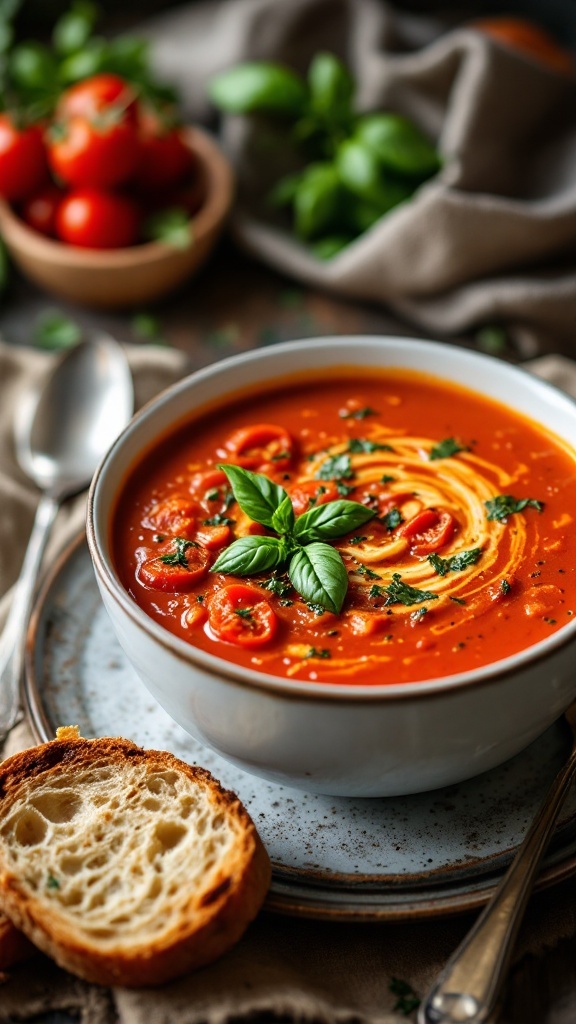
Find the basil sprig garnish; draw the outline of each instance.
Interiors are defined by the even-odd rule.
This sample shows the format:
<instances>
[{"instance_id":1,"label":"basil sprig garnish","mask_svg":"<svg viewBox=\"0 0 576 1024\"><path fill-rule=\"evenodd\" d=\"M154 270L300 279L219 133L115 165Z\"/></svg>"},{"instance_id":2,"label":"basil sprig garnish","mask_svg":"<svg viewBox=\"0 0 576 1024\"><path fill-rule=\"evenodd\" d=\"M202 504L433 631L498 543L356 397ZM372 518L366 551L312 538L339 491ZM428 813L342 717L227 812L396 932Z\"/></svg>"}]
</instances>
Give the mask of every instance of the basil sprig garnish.
<instances>
[{"instance_id":1,"label":"basil sprig garnish","mask_svg":"<svg viewBox=\"0 0 576 1024\"><path fill-rule=\"evenodd\" d=\"M225 472L239 506L247 516L275 532L278 536L248 536L237 539L220 554L211 571L240 576L254 575L275 569L285 569L294 588L306 601L336 613L341 610L348 586L348 575L340 554L325 540L333 540L363 525L374 517L374 511L359 503L347 500L335 500L310 509L296 519L290 497L283 488L262 474L257 474L233 465L223 464L218 467Z\"/></svg>"},{"instance_id":2,"label":"basil sprig garnish","mask_svg":"<svg viewBox=\"0 0 576 1024\"><path fill-rule=\"evenodd\" d=\"M486 514L487 520L493 520L506 522L508 515L520 512L529 506L534 508L541 513L544 507L544 503L536 499L530 498L525 498L517 499L511 495L498 495L493 498L485 502Z\"/></svg>"},{"instance_id":3,"label":"basil sprig garnish","mask_svg":"<svg viewBox=\"0 0 576 1024\"><path fill-rule=\"evenodd\" d=\"M445 576L448 572L457 571L461 571L474 564L478 561L482 554L482 548L475 548L460 552L447 558L443 558L435 553L428 555L428 560L435 570L441 576Z\"/></svg>"}]
</instances>

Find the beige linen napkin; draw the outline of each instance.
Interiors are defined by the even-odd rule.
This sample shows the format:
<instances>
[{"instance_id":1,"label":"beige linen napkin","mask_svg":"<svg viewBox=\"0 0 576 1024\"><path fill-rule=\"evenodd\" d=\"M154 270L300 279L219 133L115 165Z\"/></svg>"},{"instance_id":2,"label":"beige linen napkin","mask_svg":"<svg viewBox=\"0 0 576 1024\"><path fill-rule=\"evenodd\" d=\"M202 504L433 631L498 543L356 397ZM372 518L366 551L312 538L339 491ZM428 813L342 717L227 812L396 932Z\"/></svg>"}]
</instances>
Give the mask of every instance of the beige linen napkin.
<instances>
[{"instance_id":1,"label":"beige linen napkin","mask_svg":"<svg viewBox=\"0 0 576 1024\"><path fill-rule=\"evenodd\" d=\"M393 976L409 982L421 996L470 925L472 917L402 924L342 924L293 919L262 913L235 948L215 964L158 990L105 990L76 979L40 956L15 968L0 986L0 1021L28 1020L45 1010L67 1010L80 1016L82 1024L216 1024L260 1014L267 1019L282 1017L329 1024L397 1024L406 1018L393 1010L396 997L388 989ZM26 350L0 345L0 593L5 592L16 576L29 531L36 496L19 471L12 453L11 422L14 409L25 387L45 373L51 358ZM533 899L517 950L517 956L540 952L576 932L576 882L570 881ZM139 403L186 371L183 353L150 348L128 350ZM576 363L551 355L527 365L535 372L576 395ZM82 501L64 511L56 527L52 553L78 526L82 517ZM28 729L23 723L13 731L6 746L5 756L32 743Z\"/></svg>"},{"instance_id":2,"label":"beige linen napkin","mask_svg":"<svg viewBox=\"0 0 576 1024\"><path fill-rule=\"evenodd\" d=\"M481 33L464 27L439 37L437 25L398 13L380 0L237 0L232 4L218 1L187 6L156 20L149 30L159 72L180 86L192 116L207 114L206 82L214 72L245 59L274 59L305 71L314 52L328 48L351 63L359 83L358 106L363 111L387 108L412 117L437 143L445 161L442 172L419 189L412 200L397 207L330 262L317 261L277 223L264 202L271 185L283 171L291 169L286 129L230 117L223 119L224 142L239 172L240 204L236 221L237 236L252 253L295 277L338 294L380 302L432 333L460 333L483 323L504 322L536 332L541 349L575 354L574 327L576 320L576 82L514 51L497 46Z\"/></svg>"}]
</instances>

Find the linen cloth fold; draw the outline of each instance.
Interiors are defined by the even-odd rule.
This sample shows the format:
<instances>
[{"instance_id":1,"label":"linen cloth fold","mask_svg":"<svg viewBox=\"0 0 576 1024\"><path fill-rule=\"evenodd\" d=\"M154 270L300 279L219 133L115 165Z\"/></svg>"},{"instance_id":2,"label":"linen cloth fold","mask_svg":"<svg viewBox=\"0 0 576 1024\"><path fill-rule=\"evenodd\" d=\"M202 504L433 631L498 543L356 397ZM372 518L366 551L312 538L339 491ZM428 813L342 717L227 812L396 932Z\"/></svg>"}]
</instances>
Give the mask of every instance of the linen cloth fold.
<instances>
[{"instance_id":1,"label":"linen cloth fold","mask_svg":"<svg viewBox=\"0 0 576 1024\"><path fill-rule=\"evenodd\" d=\"M445 164L439 174L421 187L411 200L395 208L333 259L320 263L277 221L265 200L272 184L291 167L289 132L266 122L225 116L222 137L239 175L239 207L235 222L236 236L253 254L294 277L344 296L380 302L430 332L453 334L495 321L530 330L538 339L540 349L575 353L576 291L576 78L558 74L517 51L497 45L481 32L464 27L440 35L439 26L428 20L398 13L380 0L215 0L177 9L147 26L157 71L180 87L190 116L207 116L206 86L211 74L245 59L268 59L286 63L304 74L314 53L328 49L350 63L358 83L357 106L362 111L389 109L410 117L437 143Z\"/></svg>"},{"instance_id":2,"label":"linen cloth fold","mask_svg":"<svg viewBox=\"0 0 576 1024\"><path fill-rule=\"evenodd\" d=\"M15 967L0 985L0 1023L31 1020L43 1011L67 1010L79 1016L82 1024L218 1024L256 1016L329 1024L398 1024L407 1017L393 1009L397 998L389 989L394 976L411 984L418 995L423 995L472 922L470 917L397 924L349 924L293 919L262 913L234 949L213 965L156 990L106 990L72 977L41 956ZM5 609L9 600L8 589L17 575L30 530L37 495L15 462L12 440L12 417L22 392L46 373L53 358L30 350L12 348L0 342L0 591ZM517 956L539 953L576 933L576 880L534 897L517 948ZM128 349L138 405L186 372L186 357L172 350L145 347ZM524 365L576 396L576 363L554 355ZM60 512L47 560L81 527L85 502L78 498ZM33 743L25 723L13 730L4 750L6 756Z\"/></svg>"}]
</instances>

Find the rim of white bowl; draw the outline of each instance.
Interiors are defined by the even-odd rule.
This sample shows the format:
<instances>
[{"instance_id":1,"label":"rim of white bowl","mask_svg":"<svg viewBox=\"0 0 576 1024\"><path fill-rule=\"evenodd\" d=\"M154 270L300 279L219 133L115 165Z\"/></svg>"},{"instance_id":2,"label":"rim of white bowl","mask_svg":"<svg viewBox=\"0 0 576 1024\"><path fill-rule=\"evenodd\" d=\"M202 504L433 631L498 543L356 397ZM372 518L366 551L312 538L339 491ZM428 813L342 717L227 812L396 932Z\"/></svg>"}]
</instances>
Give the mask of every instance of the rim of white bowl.
<instances>
[{"instance_id":1,"label":"rim of white bowl","mask_svg":"<svg viewBox=\"0 0 576 1024\"><path fill-rule=\"evenodd\" d=\"M180 660L233 684L253 690L261 690L285 698L344 703L398 701L451 694L455 690L498 683L506 676L543 660L576 638L576 617L547 637L513 655L470 670L430 679L399 683L347 684L288 679L241 666L211 654L178 637L152 619L128 594L104 553L97 506L106 475L127 440L178 395L208 379L247 363L274 360L275 355L302 352L305 345L316 351L342 349L342 361L331 363L331 368L350 365L351 344L381 345L384 350L408 345L412 352L441 357L455 358L462 365L491 367L511 383L522 381L524 386L562 406L576 419L576 399L520 366L503 362L489 355L446 343L417 338L392 335L343 335L294 340L234 355L195 371L164 390L141 408L113 444L101 462L93 478L88 497L87 520L88 546L98 578L127 615L157 642ZM454 376L405 365L400 361L392 364L394 368L414 370L450 383L460 383ZM464 388L504 405L504 400L476 389L473 384L462 383ZM180 416L161 431L164 437L186 420ZM281 374L271 373L261 385L272 385L282 379ZM228 387L221 398L243 393ZM514 405L510 407L527 419L532 418ZM151 451L154 442L147 442L144 450ZM106 530L110 521L111 507L107 515ZM358 369L366 368L370 364L359 364Z\"/></svg>"}]
</instances>

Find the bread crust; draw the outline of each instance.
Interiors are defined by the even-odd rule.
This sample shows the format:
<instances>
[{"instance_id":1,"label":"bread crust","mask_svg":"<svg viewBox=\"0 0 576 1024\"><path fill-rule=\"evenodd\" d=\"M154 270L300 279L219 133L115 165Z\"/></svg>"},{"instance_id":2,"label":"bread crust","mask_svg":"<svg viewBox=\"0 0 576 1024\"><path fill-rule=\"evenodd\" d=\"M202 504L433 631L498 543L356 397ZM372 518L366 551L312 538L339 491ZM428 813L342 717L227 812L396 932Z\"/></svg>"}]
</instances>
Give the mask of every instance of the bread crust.
<instances>
[{"instance_id":1,"label":"bread crust","mask_svg":"<svg viewBox=\"0 0 576 1024\"><path fill-rule=\"evenodd\" d=\"M14 965L33 956L36 951L35 947L25 936L22 932L17 929L5 914L0 912L0 972L5 972Z\"/></svg>"},{"instance_id":2,"label":"bread crust","mask_svg":"<svg viewBox=\"0 0 576 1024\"><path fill-rule=\"evenodd\" d=\"M123 942L120 928L117 941L100 943L69 921L56 902L43 894L38 895L12 868L6 839L0 833L0 908L31 942L63 967L89 981L104 985L155 986L213 961L238 941L264 900L270 879L270 860L251 819L236 795L226 790L204 769L188 765L167 752L143 749L123 738L86 739L69 735L14 755L0 765L0 821L5 821L15 801L38 785L62 778L63 772L74 780L82 770L106 765L120 771L136 764L147 772L167 771L181 773L192 787L200 787L208 796L210 802L234 829L236 842L210 884L179 898L172 920L157 938L139 941L133 937Z\"/></svg>"}]
</instances>

